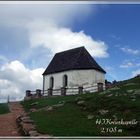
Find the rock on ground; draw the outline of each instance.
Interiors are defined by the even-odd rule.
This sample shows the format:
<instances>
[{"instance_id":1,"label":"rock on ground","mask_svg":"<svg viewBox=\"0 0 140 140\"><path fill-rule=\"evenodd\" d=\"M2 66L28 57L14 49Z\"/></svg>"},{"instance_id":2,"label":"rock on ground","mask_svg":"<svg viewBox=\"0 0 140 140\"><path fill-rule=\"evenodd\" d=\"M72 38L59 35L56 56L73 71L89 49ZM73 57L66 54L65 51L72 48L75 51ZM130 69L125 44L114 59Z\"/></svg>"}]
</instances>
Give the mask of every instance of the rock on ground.
<instances>
[{"instance_id":1,"label":"rock on ground","mask_svg":"<svg viewBox=\"0 0 140 140\"><path fill-rule=\"evenodd\" d=\"M94 117L94 115L88 115L87 118L89 120L93 119Z\"/></svg>"},{"instance_id":2,"label":"rock on ground","mask_svg":"<svg viewBox=\"0 0 140 140\"><path fill-rule=\"evenodd\" d=\"M85 101L83 100L79 101L76 103L79 105L84 105Z\"/></svg>"},{"instance_id":3,"label":"rock on ground","mask_svg":"<svg viewBox=\"0 0 140 140\"><path fill-rule=\"evenodd\" d=\"M99 110L99 113L102 115L104 115L108 113L110 111L106 110L102 109L103 110Z\"/></svg>"}]
</instances>

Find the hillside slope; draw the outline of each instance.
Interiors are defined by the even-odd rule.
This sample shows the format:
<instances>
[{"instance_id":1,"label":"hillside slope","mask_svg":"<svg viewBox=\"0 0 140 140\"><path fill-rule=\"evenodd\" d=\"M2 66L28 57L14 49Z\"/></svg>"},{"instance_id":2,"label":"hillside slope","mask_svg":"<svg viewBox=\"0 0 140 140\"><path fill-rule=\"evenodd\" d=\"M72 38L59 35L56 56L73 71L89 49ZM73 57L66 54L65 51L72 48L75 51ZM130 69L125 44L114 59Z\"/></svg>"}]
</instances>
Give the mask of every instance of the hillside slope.
<instances>
[{"instance_id":1,"label":"hillside slope","mask_svg":"<svg viewBox=\"0 0 140 140\"><path fill-rule=\"evenodd\" d=\"M97 93L92 93L94 94L89 93L80 95L74 95L54 97L48 98L36 99L22 102L22 106L23 105L27 112L30 112L30 116L35 122L38 131L43 134L47 134L55 136L140 136L140 77L130 79L122 82L113 88L107 90L103 92Z\"/></svg>"}]
</instances>

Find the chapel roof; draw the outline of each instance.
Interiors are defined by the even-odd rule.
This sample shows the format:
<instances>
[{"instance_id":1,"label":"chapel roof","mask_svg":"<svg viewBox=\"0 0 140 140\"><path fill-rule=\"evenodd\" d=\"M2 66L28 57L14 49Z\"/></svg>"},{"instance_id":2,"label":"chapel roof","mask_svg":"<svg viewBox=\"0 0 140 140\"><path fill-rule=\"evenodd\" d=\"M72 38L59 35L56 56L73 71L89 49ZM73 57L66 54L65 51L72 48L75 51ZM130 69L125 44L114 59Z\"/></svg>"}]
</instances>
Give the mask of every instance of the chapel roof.
<instances>
[{"instance_id":1,"label":"chapel roof","mask_svg":"<svg viewBox=\"0 0 140 140\"><path fill-rule=\"evenodd\" d=\"M61 52L55 54L53 58L44 72L43 75L46 75L60 72L64 71L73 70L81 70L94 69L104 73L106 73L104 69L99 66L92 56L89 53L85 48L83 45L82 47L80 47L76 48Z\"/></svg>"}]
</instances>

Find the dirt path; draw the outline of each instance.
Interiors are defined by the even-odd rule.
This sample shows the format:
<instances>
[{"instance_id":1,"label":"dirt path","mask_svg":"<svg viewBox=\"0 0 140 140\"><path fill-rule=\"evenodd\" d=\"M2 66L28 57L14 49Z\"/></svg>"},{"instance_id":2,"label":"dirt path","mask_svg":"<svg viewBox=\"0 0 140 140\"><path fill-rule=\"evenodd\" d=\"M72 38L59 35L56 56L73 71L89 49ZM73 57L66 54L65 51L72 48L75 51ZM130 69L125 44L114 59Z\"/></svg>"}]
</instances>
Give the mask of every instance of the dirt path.
<instances>
[{"instance_id":1,"label":"dirt path","mask_svg":"<svg viewBox=\"0 0 140 140\"><path fill-rule=\"evenodd\" d=\"M9 103L9 107L11 112L7 114L1 115L0 116L0 136L20 136L19 131L18 133L18 129L16 123L16 117L18 116L24 112L24 110L20 103L18 102L11 102L13 103Z\"/></svg>"}]
</instances>

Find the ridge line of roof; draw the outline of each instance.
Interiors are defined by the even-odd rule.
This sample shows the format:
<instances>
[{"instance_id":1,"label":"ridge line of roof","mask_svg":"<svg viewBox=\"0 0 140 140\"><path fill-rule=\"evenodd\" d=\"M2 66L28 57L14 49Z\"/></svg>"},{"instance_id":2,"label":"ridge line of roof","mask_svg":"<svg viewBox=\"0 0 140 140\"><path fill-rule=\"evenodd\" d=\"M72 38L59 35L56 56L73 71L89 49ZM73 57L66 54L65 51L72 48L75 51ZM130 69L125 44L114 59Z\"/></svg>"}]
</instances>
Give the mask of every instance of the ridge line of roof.
<instances>
[{"instance_id":1,"label":"ridge line of roof","mask_svg":"<svg viewBox=\"0 0 140 140\"><path fill-rule=\"evenodd\" d=\"M85 48L85 46L81 46L81 47L74 48L67 50L66 50L59 52L55 53L55 55L58 54L63 53L69 51L75 50L76 49Z\"/></svg>"}]
</instances>

